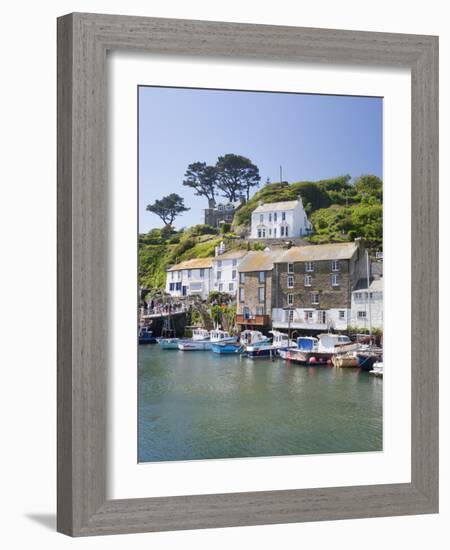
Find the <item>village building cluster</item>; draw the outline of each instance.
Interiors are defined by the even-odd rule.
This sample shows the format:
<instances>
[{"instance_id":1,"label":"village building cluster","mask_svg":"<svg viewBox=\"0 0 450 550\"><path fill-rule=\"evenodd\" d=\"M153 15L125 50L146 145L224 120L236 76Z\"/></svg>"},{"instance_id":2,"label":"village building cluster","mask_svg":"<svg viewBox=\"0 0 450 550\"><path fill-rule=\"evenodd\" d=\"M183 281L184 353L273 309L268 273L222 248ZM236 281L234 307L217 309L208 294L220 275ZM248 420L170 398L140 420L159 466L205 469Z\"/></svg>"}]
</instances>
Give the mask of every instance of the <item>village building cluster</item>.
<instances>
[{"instance_id":1,"label":"village building cluster","mask_svg":"<svg viewBox=\"0 0 450 550\"><path fill-rule=\"evenodd\" d=\"M227 251L223 243L216 248L214 258L194 259L181 262L167 269L166 292L174 297L198 296L204 301L212 290L227 293L236 299L237 309L236 321L240 328L257 327L265 329L332 330L345 330L349 327L372 328L383 328L383 283L380 262L372 269L362 241L358 239L353 242L314 245L304 244L287 248L276 246L259 251L244 250L238 249ZM258 206L252 214L251 239L285 239L307 235L311 227L300 200Z\"/></svg>"}]
</instances>

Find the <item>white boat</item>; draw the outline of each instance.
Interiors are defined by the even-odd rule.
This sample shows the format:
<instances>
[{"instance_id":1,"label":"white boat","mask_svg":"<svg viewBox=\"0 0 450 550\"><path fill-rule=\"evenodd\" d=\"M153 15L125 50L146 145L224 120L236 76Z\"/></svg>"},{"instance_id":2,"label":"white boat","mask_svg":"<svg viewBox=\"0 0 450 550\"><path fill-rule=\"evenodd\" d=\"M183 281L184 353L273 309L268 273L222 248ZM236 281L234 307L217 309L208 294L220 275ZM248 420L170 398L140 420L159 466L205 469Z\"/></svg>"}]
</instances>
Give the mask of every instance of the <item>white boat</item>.
<instances>
[{"instance_id":1,"label":"white boat","mask_svg":"<svg viewBox=\"0 0 450 550\"><path fill-rule=\"evenodd\" d=\"M195 341L201 341L208 340L210 339L210 335L209 331L203 328L195 328L192 332L192 340Z\"/></svg>"},{"instance_id":2,"label":"white boat","mask_svg":"<svg viewBox=\"0 0 450 550\"><path fill-rule=\"evenodd\" d=\"M201 328L195 328L192 332L192 339L187 339L181 340L178 344L178 349L184 351L203 351L210 350L211 348L210 332L205 329Z\"/></svg>"},{"instance_id":3,"label":"white boat","mask_svg":"<svg viewBox=\"0 0 450 550\"><path fill-rule=\"evenodd\" d=\"M274 330L269 332L273 335L272 345L279 350L283 349L292 348L296 348L296 343L294 340L290 339L288 335L284 333L279 331Z\"/></svg>"},{"instance_id":4,"label":"white boat","mask_svg":"<svg viewBox=\"0 0 450 550\"><path fill-rule=\"evenodd\" d=\"M296 349L291 347L281 353L282 358L289 360L296 363L311 365L324 365L331 364L332 357L336 352L340 345L350 343L350 339L346 336L335 334L327 334L319 334L318 338L312 337L298 337Z\"/></svg>"},{"instance_id":5,"label":"white boat","mask_svg":"<svg viewBox=\"0 0 450 550\"><path fill-rule=\"evenodd\" d=\"M162 337L157 339L161 349L166 349L164 350L173 349L178 349L178 345L182 340L181 339L176 337L170 338L162 338Z\"/></svg>"},{"instance_id":6,"label":"white boat","mask_svg":"<svg viewBox=\"0 0 450 550\"><path fill-rule=\"evenodd\" d=\"M252 330L244 330L240 336L240 343L244 346L255 346L269 343L270 339L262 334L260 331Z\"/></svg>"},{"instance_id":7,"label":"white boat","mask_svg":"<svg viewBox=\"0 0 450 550\"><path fill-rule=\"evenodd\" d=\"M370 372L370 374L372 374L376 376L383 376L383 363L382 361L378 361L374 363L373 368Z\"/></svg>"},{"instance_id":8,"label":"white boat","mask_svg":"<svg viewBox=\"0 0 450 550\"><path fill-rule=\"evenodd\" d=\"M237 336L230 336L230 334L226 331L218 329L215 329L210 332L210 339L211 343L232 343L237 342Z\"/></svg>"}]
</instances>

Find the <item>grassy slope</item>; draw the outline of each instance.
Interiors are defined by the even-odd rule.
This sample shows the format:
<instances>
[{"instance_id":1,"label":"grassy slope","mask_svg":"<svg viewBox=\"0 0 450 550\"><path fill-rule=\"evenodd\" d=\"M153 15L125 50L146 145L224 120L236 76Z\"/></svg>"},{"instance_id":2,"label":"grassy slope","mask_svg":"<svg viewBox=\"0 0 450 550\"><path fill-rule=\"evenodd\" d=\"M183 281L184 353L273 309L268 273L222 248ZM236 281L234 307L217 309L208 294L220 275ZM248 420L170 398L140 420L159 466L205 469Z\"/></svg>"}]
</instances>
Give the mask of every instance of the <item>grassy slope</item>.
<instances>
[{"instance_id":1,"label":"grassy slope","mask_svg":"<svg viewBox=\"0 0 450 550\"><path fill-rule=\"evenodd\" d=\"M267 203L294 200L301 196L304 207L314 228L314 234L308 239L313 243L349 241L360 235L376 248L382 244L382 204L378 201L364 201L356 192L354 186L350 185L348 175L336 178L315 182L277 183L265 185L234 215L233 226L237 228L250 225L252 211L257 207L260 199ZM247 248L247 241L234 239L232 234L219 235L214 229L199 225L177 234L163 237L160 230L152 230L149 234L140 236L139 249L139 276L140 284L149 288L155 287L162 288L165 283L166 269L177 262L194 258L203 258L213 256L215 247L224 239L227 249L240 248Z\"/></svg>"}]
</instances>

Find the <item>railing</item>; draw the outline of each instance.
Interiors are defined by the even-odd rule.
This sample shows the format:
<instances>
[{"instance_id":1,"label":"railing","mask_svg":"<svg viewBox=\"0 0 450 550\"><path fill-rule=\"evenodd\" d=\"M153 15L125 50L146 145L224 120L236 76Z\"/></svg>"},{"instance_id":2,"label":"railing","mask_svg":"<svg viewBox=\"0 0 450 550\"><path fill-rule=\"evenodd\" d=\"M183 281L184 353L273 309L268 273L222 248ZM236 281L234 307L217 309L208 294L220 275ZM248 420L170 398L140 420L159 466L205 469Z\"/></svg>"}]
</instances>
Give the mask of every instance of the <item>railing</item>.
<instances>
[{"instance_id":1,"label":"railing","mask_svg":"<svg viewBox=\"0 0 450 550\"><path fill-rule=\"evenodd\" d=\"M264 326L269 324L269 319L270 319L268 315L251 315L253 314L247 315L240 314L236 315L236 324L245 325L253 325Z\"/></svg>"}]
</instances>

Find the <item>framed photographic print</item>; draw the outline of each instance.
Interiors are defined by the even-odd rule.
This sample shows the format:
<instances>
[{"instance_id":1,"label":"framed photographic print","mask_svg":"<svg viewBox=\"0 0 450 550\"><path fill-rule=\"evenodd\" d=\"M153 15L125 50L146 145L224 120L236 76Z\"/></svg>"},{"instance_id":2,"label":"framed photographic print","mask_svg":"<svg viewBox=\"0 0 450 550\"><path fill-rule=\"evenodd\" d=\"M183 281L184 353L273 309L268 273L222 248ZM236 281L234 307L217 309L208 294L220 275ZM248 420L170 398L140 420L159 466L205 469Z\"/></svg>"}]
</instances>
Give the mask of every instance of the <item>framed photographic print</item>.
<instances>
[{"instance_id":1,"label":"framed photographic print","mask_svg":"<svg viewBox=\"0 0 450 550\"><path fill-rule=\"evenodd\" d=\"M71 13L58 20L58 531L75 536L428 513L438 510L437 215L437 37Z\"/></svg>"}]
</instances>

